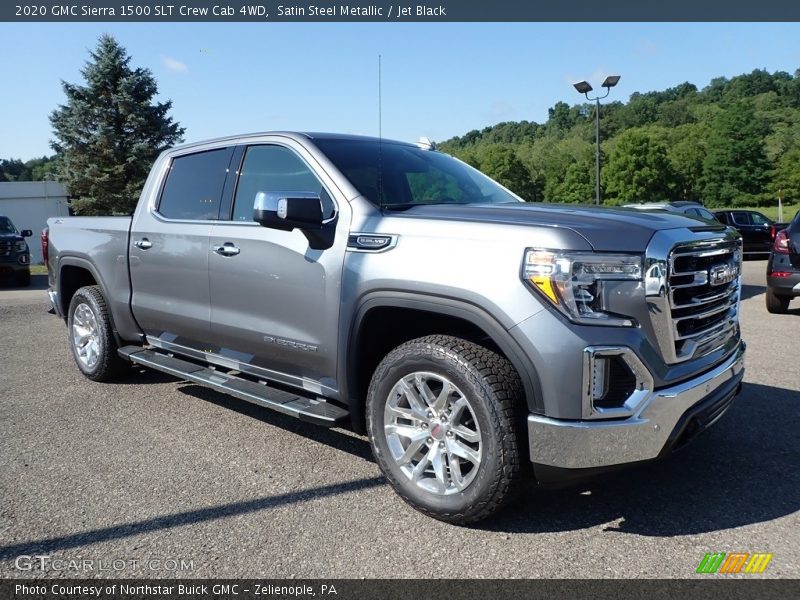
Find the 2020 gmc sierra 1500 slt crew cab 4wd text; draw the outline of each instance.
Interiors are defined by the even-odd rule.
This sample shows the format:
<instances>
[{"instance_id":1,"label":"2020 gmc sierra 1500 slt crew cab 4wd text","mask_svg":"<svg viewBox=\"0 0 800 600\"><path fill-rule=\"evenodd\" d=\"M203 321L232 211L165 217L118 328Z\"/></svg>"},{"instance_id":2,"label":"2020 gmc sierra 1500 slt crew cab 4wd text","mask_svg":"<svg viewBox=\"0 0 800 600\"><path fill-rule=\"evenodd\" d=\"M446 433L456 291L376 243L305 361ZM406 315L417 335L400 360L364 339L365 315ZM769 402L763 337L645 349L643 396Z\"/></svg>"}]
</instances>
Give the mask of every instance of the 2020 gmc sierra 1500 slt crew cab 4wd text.
<instances>
[{"instance_id":1,"label":"2020 gmc sierra 1500 slt crew cab 4wd text","mask_svg":"<svg viewBox=\"0 0 800 600\"><path fill-rule=\"evenodd\" d=\"M719 419L742 385L744 348L739 329L741 239L731 228L686 216L633 210L529 204L461 161L426 147L365 137L326 134L270 133L221 139L170 149L156 160L132 217L61 217L49 220L49 294L56 311L67 323L69 345L79 369L90 379L110 382L126 362L155 369L323 426L346 426L368 434L378 465L398 494L414 507L434 517L456 523L474 522L495 512L516 486L527 460L541 483L661 457Z\"/></svg>"}]
</instances>

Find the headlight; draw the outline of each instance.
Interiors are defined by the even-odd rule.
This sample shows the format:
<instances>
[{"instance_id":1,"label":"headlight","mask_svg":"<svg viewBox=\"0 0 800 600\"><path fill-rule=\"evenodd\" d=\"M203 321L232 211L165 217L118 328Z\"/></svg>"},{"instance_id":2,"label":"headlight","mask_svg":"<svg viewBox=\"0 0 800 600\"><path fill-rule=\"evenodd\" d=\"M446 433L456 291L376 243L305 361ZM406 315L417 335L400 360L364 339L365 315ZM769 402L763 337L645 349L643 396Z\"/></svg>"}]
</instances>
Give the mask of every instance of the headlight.
<instances>
[{"instance_id":1,"label":"headlight","mask_svg":"<svg viewBox=\"0 0 800 600\"><path fill-rule=\"evenodd\" d=\"M19 240L14 243L14 248L15 252L21 253L22 252L27 252L28 248L27 244L25 240Z\"/></svg>"},{"instance_id":2,"label":"headlight","mask_svg":"<svg viewBox=\"0 0 800 600\"><path fill-rule=\"evenodd\" d=\"M607 286L610 281L642 281L642 262L640 256L628 255L562 252L537 249L531 249L526 252L523 275L527 282L566 316L576 323L596 325L625 326L635 326L633 319L609 311L607 307Z\"/></svg>"}]
</instances>

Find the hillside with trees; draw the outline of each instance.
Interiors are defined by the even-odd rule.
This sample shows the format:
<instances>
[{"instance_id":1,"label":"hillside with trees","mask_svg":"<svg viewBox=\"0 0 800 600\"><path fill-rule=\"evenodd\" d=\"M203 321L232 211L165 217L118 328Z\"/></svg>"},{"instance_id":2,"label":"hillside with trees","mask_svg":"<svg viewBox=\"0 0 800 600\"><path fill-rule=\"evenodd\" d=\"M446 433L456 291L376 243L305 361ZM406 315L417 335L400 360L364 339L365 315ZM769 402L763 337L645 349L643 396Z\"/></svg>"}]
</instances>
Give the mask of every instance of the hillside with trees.
<instances>
[{"instance_id":1,"label":"hillside with trees","mask_svg":"<svg viewBox=\"0 0 800 600\"><path fill-rule=\"evenodd\" d=\"M610 102L601 106L601 182L603 202L607 204L685 199L698 200L709 206L774 206L779 196L787 203L800 203L800 69L793 74L761 70L727 79L720 76L701 89L688 82L666 90L632 94L628 102ZM168 116L170 103L154 103L157 86L149 70L129 68L130 58L113 39L103 36L85 68L86 87L64 83L68 103L52 113L57 155L23 161L16 159L0 160L0 181L62 179L68 184L77 208L86 214L126 211L133 204L152 160L160 150L182 139L183 129ZM549 109L547 122L505 122L441 142L439 148L472 164L530 201L589 203L594 201L594 103L570 105L561 101Z\"/></svg>"},{"instance_id":2,"label":"hillside with trees","mask_svg":"<svg viewBox=\"0 0 800 600\"><path fill-rule=\"evenodd\" d=\"M605 204L686 199L698 200L709 206L774 206L779 196L786 202L800 202L800 69L794 73L757 71L731 78L715 78L703 90L688 82L660 92L634 93L627 103L615 102L601 105L601 185ZM594 103L570 105L560 101L549 110L547 122L505 122L441 142L439 148L472 164L528 200L555 202L594 202Z\"/></svg>"}]
</instances>

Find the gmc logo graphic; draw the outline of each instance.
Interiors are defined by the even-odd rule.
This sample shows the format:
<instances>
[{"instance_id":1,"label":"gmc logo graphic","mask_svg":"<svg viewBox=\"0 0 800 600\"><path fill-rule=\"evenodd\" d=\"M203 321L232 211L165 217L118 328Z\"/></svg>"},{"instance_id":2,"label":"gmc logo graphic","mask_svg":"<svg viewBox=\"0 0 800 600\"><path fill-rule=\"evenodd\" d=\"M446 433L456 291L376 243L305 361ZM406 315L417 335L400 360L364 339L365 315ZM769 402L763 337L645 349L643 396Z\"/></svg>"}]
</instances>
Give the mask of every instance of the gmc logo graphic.
<instances>
[{"instance_id":1,"label":"gmc logo graphic","mask_svg":"<svg viewBox=\"0 0 800 600\"><path fill-rule=\"evenodd\" d=\"M729 283L734 280L737 274L735 266L729 263L723 263L712 267L709 269L708 274L709 283L713 286L717 286Z\"/></svg>"}]
</instances>

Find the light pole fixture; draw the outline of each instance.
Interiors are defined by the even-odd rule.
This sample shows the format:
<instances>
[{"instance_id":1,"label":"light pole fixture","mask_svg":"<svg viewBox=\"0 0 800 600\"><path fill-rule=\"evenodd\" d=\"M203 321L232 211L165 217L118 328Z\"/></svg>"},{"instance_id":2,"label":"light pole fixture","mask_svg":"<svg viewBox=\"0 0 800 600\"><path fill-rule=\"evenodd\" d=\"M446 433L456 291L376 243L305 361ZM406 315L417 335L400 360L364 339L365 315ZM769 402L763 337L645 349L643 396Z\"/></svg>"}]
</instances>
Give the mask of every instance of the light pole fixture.
<instances>
[{"instance_id":1,"label":"light pole fixture","mask_svg":"<svg viewBox=\"0 0 800 600\"><path fill-rule=\"evenodd\" d=\"M612 87L616 86L620 79L620 75L608 75L601 86L607 89L604 95L599 95L593 98L589 98L589 93L593 90L592 86L586 81L581 81L573 84L578 93L584 94L588 101L596 101L596 142L595 155L596 195L595 202L599 205L601 201L600 182L600 132L599 128L600 108L600 100L608 96Z\"/></svg>"}]
</instances>

